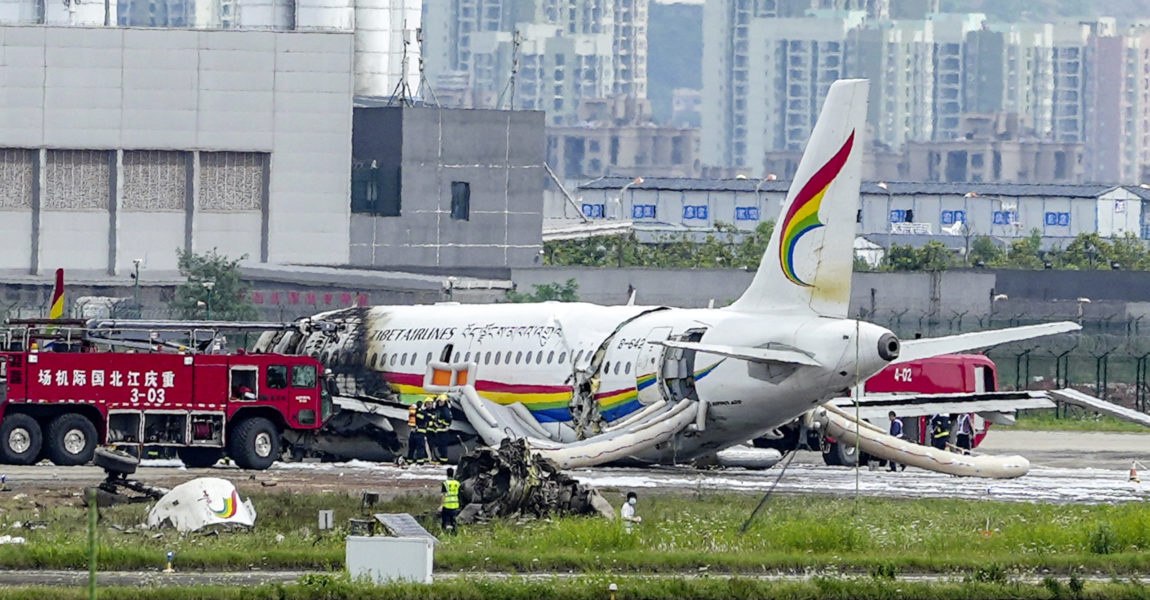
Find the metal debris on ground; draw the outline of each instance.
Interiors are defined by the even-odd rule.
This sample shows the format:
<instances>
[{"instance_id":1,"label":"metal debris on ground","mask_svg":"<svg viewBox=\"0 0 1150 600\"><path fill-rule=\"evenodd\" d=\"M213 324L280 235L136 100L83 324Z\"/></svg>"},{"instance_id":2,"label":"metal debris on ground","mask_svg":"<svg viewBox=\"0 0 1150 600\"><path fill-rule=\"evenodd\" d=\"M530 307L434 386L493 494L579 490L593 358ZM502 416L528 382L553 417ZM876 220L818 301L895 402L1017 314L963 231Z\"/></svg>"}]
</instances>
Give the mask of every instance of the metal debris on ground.
<instances>
[{"instance_id":1,"label":"metal debris on ground","mask_svg":"<svg viewBox=\"0 0 1150 600\"><path fill-rule=\"evenodd\" d=\"M567 515L597 514L614 519L614 511L608 502L594 489L561 472L555 463L532 452L525 440L515 440L504 440L498 449L480 448L461 458L456 473L461 484L460 497L462 508L456 520L461 524L478 522L494 517L516 517L531 516L538 518Z\"/></svg>"}]
</instances>

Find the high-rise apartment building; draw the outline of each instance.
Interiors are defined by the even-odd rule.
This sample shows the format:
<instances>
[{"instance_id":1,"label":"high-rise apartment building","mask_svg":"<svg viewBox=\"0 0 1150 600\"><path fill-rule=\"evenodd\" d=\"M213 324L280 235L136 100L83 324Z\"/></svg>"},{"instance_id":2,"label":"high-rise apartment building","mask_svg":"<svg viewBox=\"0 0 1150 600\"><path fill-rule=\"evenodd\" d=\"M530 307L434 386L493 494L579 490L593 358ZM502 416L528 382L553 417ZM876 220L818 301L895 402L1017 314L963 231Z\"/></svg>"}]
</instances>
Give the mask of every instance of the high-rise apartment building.
<instances>
[{"instance_id":1,"label":"high-rise apartment building","mask_svg":"<svg viewBox=\"0 0 1150 600\"><path fill-rule=\"evenodd\" d=\"M847 69L851 77L864 77L871 80L868 121L873 127L872 143L889 150L900 150L908 140L931 139L933 130L932 104L921 99L933 97L935 81L933 23L929 21L872 21L848 32Z\"/></svg>"},{"instance_id":2,"label":"high-rise apartment building","mask_svg":"<svg viewBox=\"0 0 1150 600\"><path fill-rule=\"evenodd\" d=\"M424 43L426 75L434 88L449 90L441 101L475 107L512 107L547 111L549 125L573 123L579 99L621 95L644 98L646 94L646 25L648 0L427 0L424 10Z\"/></svg>"}]
</instances>

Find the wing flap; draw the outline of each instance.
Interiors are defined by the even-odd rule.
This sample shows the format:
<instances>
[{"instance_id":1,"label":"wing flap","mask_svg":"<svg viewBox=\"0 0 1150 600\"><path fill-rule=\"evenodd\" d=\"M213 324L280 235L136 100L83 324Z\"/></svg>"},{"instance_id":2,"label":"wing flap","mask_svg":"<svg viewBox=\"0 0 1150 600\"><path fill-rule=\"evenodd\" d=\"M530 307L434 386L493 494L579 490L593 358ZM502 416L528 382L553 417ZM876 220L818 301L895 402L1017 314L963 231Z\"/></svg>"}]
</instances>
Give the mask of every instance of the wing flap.
<instances>
[{"instance_id":1,"label":"wing flap","mask_svg":"<svg viewBox=\"0 0 1150 600\"><path fill-rule=\"evenodd\" d=\"M668 347L707 353L754 362L767 363L789 364L807 366L823 366L819 362L807 354L794 350L774 348L762 348L674 341L650 341L650 343Z\"/></svg>"}]
</instances>

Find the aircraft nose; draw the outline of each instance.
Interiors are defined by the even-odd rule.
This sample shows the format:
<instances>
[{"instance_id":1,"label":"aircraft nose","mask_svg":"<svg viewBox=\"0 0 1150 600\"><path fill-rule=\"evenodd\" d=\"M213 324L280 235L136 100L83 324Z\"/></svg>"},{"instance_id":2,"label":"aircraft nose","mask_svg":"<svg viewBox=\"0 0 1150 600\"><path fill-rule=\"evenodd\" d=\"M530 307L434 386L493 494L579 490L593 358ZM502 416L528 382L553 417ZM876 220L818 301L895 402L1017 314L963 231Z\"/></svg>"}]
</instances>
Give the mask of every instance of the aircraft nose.
<instances>
[{"instance_id":1,"label":"aircraft nose","mask_svg":"<svg viewBox=\"0 0 1150 600\"><path fill-rule=\"evenodd\" d=\"M887 332L882 335L878 341L878 355L884 360L889 362L898 358L900 354L901 344L899 340L893 333Z\"/></svg>"}]
</instances>

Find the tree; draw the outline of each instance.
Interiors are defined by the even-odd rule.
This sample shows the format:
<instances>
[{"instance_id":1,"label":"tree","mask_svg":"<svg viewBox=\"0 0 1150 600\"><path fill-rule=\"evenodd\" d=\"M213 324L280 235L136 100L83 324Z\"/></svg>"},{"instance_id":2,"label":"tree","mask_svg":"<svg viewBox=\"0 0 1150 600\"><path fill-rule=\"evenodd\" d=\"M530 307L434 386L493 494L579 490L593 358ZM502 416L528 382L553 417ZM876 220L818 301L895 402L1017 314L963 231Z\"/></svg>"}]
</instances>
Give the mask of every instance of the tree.
<instances>
[{"instance_id":1,"label":"tree","mask_svg":"<svg viewBox=\"0 0 1150 600\"><path fill-rule=\"evenodd\" d=\"M651 243L641 243L633 233L625 236L600 236L576 240L567 240L544 243L545 264L561 266L618 266L623 267L632 266L666 268L757 268L772 234L774 222L762 222L751 232L742 231L730 224L718 222L700 241L694 232L669 233L660 235Z\"/></svg>"},{"instance_id":2,"label":"tree","mask_svg":"<svg viewBox=\"0 0 1150 600\"><path fill-rule=\"evenodd\" d=\"M1037 229L1033 229L1029 236L1011 241L1007 252L1006 261L1011 268L1032 269L1040 269L1044 268L1043 254L1041 250L1041 232Z\"/></svg>"},{"instance_id":3,"label":"tree","mask_svg":"<svg viewBox=\"0 0 1150 600\"><path fill-rule=\"evenodd\" d=\"M945 270L954 264L954 255L944 244L933 239L917 250L920 270L937 271Z\"/></svg>"},{"instance_id":4,"label":"tree","mask_svg":"<svg viewBox=\"0 0 1150 600\"><path fill-rule=\"evenodd\" d=\"M249 297L247 284L240 277L239 264L247 255L234 260L213 250L200 254L177 249L179 271L187 280L176 289L175 298L169 305L184 319L247 320L256 318L257 312Z\"/></svg>"},{"instance_id":5,"label":"tree","mask_svg":"<svg viewBox=\"0 0 1150 600\"><path fill-rule=\"evenodd\" d=\"M518 292L514 290L509 290L506 295L507 300L513 303L542 302L546 301L575 302L579 301L577 293L578 285L575 279L571 278L564 283L533 284L533 292L529 294Z\"/></svg>"},{"instance_id":6,"label":"tree","mask_svg":"<svg viewBox=\"0 0 1150 600\"><path fill-rule=\"evenodd\" d=\"M954 264L955 260L953 254L945 245L940 242L932 240L920 248L916 249L910 245L893 244L884 257L883 270L892 271L939 271L947 269Z\"/></svg>"},{"instance_id":7,"label":"tree","mask_svg":"<svg viewBox=\"0 0 1150 600\"><path fill-rule=\"evenodd\" d=\"M988 235L978 235L973 238L970 247L970 265L978 265L980 261L983 265L992 266L996 266L1005 259L1006 254Z\"/></svg>"}]
</instances>

